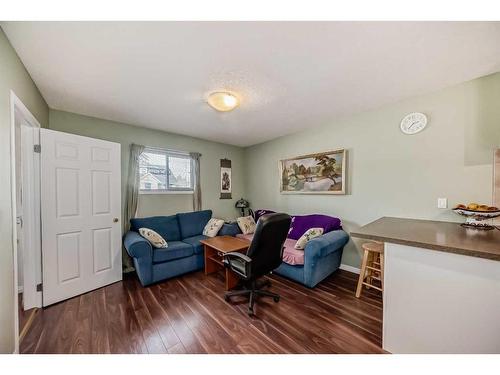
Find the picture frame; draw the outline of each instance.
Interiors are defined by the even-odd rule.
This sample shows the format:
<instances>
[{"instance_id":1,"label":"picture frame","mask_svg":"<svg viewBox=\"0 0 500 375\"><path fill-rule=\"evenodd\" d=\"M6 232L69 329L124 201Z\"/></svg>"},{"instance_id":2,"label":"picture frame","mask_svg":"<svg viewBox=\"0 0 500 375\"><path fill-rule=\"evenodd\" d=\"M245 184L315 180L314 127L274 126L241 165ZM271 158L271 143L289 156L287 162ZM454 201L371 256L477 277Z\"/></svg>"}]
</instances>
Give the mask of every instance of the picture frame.
<instances>
[{"instance_id":1,"label":"picture frame","mask_svg":"<svg viewBox=\"0 0 500 375\"><path fill-rule=\"evenodd\" d=\"M224 193L231 193L232 182L231 181L231 168L221 168L221 192Z\"/></svg>"},{"instance_id":2,"label":"picture frame","mask_svg":"<svg viewBox=\"0 0 500 375\"><path fill-rule=\"evenodd\" d=\"M336 150L304 155L291 158L285 159L279 161L280 178L280 194L321 194L342 195L346 195L346 177L347 173L346 166L347 152L344 148Z\"/></svg>"},{"instance_id":3,"label":"picture frame","mask_svg":"<svg viewBox=\"0 0 500 375\"><path fill-rule=\"evenodd\" d=\"M220 199L232 199L232 174L231 161L227 159L221 159L220 164Z\"/></svg>"}]
</instances>

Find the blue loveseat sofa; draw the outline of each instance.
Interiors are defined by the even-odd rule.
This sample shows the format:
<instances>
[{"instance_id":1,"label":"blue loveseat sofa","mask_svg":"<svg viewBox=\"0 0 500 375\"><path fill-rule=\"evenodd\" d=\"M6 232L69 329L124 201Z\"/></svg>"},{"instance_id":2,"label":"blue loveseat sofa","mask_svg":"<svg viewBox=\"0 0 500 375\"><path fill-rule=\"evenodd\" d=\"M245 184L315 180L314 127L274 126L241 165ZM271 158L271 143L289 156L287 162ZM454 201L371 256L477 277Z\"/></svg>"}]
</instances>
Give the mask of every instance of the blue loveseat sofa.
<instances>
[{"instance_id":1,"label":"blue loveseat sofa","mask_svg":"<svg viewBox=\"0 0 500 375\"><path fill-rule=\"evenodd\" d=\"M204 265L203 245L198 241L207 237L202 234L204 228L212 216L212 210L204 210L195 212L181 213L174 215L131 219L131 229L124 237L124 247L133 260L137 274L142 285L144 286L189 272L202 269ZM148 241L138 234L138 230L143 227L152 229L166 239L168 247L164 249L153 248ZM217 235L235 235L235 227L225 224Z\"/></svg>"},{"instance_id":2,"label":"blue loveseat sofa","mask_svg":"<svg viewBox=\"0 0 500 375\"><path fill-rule=\"evenodd\" d=\"M287 239L285 245L283 260L282 264L273 272L298 282L310 288L314 287L323 280L338 269L341 263L343 249L349 239L348 234L342 229L340 219L324 215L315 214L311 215L292 216L292 225ZM301 255L297 255L297 250L293 249L297 239L308 229L314 227L327 227L328 231L322 235L309 241L306 245L303 251L298 251ZM261 215L274 212L269 210L256 210L253 218L257 221ZM233 230L237 232L237 236L251 240L254 235L242 235L237 225Z\"/></svg>"},{"instance_id":3,"label":"blue loveseat sofa","mask_svg":"<svg viewBox=\"0 0 500 375\"><path fill-rule=\"evenodd\" d=\"M348 242L349 238L348 234L343 229L338 229L324 234L309 241L304 248L303 264L292 265L283 261L279 267L273 272L298 282L310 288L314 287L323 280L338 269L340 265L344 246ZM231 231L237 231L238 236L242 235L237 225ZM253 235L246 235L242 237L249 239Z\"/></svg>"}]
</instances>

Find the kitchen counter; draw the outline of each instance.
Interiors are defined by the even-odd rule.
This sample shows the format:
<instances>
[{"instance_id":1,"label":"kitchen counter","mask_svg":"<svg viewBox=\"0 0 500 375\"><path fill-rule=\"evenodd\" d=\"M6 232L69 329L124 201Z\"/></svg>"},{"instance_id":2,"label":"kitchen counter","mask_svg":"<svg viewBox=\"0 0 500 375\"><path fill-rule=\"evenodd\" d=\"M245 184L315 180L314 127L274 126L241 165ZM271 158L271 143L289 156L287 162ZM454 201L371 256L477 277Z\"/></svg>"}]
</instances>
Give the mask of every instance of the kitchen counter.
<instances>
[{"instance_id":1,"label":"kitchen counter","mask_svg":"<svg viewBox=\"0 0 500 375\"><path fill-rule=\"evenodd\" d=\"M466 228L457 223L387 217L383 217L350 233L354 237L384 242L383 327L383 349L392 353L500 353L500 256L500 229L484 230Z\"/></svg>"},{"instance_id":2,"label":"kitchen counter","mask_svg":"<svg viewBox=\"0 0 500 375\"><path fill-rule=\"evenodd\" d=\"M349 234L353 237L374 240L452 253L500 261L500 230L496 229L490 230L483 230L463 227L458 223L411 219L388 217L383 217Z\"/></svg>"}]
</instances>

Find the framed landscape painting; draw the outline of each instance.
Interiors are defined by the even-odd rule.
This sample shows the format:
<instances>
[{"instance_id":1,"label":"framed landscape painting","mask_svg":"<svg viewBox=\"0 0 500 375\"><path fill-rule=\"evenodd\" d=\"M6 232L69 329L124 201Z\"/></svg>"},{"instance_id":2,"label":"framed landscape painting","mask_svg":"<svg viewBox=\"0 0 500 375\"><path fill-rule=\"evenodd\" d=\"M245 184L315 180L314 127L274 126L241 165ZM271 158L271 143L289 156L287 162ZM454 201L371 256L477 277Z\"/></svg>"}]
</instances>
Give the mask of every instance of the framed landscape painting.
<instances>
[{"instance_id":1,"label":"framed landscape painting","mask_svg":"<svg viewBox=\"0 0 500 375\"><path fill-rule=\"evenodd\" d=\"M280 161L280 192L286 194L345 194L346 154L346 149L338 150L301 156Z\"/></svg>"}]
</instances>

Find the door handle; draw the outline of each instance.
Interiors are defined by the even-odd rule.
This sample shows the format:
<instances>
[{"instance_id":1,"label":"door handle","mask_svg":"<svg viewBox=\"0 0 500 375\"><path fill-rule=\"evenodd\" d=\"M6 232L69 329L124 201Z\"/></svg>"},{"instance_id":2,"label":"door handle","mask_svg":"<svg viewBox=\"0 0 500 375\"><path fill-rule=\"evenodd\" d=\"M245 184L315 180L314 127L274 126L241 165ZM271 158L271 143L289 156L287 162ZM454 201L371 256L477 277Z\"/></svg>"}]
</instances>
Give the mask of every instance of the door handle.
<instances>
[{"instance_id":1,"label":"door handle","mask_svg":"<svg viewBox=\"0 0 500 375\"><path fill-rule=\"evenodd\" d=\"M115 217L113 220L114 223L116 223L120 220L119 219Z\"/></svg>"}]
</instances>

